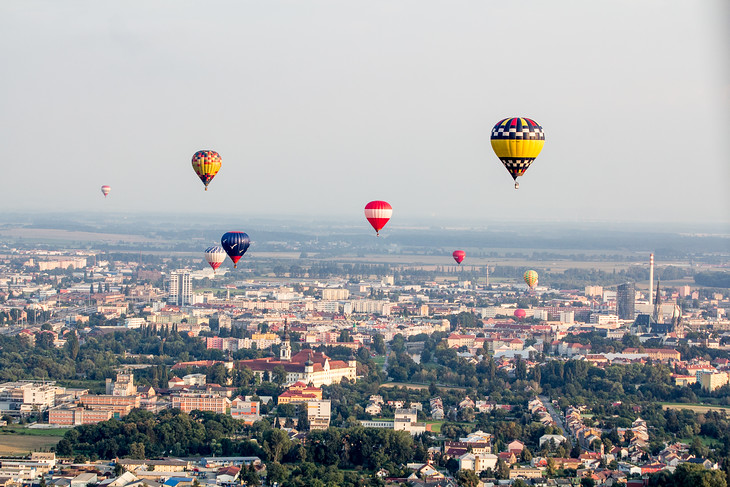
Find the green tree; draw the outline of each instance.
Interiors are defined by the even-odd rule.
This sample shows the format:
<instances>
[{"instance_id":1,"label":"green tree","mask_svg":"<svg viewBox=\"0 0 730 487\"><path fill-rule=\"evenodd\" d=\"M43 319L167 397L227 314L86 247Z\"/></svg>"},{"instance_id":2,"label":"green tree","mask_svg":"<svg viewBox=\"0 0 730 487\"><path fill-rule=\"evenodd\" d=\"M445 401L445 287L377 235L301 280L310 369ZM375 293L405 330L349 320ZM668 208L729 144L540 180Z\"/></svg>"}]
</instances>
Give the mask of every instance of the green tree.
<instances>
[{"instance_id":1,"label":"green tree","mask_svg":"<svg viewBox=\"0 0 730 487\"><path fill-rule=\"evenodd\" d=\"M284 482L288 477L289 473L287 468L281 464L277 462L271 462L267 464L267 479L270 485L275 482L280 484Z\"/></svg>"},{"instance_id":2,"label":"green tree","mask_svg":"<svg viewBox=\"0 0 730 487\"><path fill-rule=\"evenodd\" d=\"M269 429L264 435L264 442L263 447L270 461L280 462L284 454L286 454L291 448L291 441L288 435L284 430L278 429Z\"/></svg>"},{"instance_id":3,"label":"green tree","mask_svg":"<svg viewBox=\"0 0 730 487\"><path fill-rule=\"evenodd\" d=\"M373 349L377 355L384 355L386 350L384 338L382 334L376 334L373 338Z\"/></svg>"},{"instance_id":4,"label":"green tree","mask_svg":"<svg viewBox=\"0 0 730 487\"><path fill-rule=\"evenodd\" d=\"M510 469L509 465L504 461L500 459L497 464L497 471L495 472L497 479L509 479Z\"/></svg>"},{"instance_id":5,"label":"green tree","mask_svg":"<svg viewBox=\"0 0 730 487\"><path fill-rule=\"evenodd\" d=\"M480 483L479 477L478 477L473 470L468 469L464 469L459 471L457 481L460 486L469 487L478 487Z\"/></svg>"},{"instance_id":6,"label":"green tree","mask_svg":"<svg viewBox=\"0 0 730 487\"><path fill-rule=\"evenodd\" d=\"M134 442L130 444L129 453L129 457L133 459L146 459L145 451L145 447L144 443L140 442Z\"/></svg>"},{"instance_id":7,"label":"green tree","mask_svg":"<svg viewBox=\"0 0 730 487\"><path fill-rule=\"evenodd\" d=\"M273 370L273 380L278 386L282 386L286 380L286 371L282 365L277 365Z\"/></svg>"}]
</instances>

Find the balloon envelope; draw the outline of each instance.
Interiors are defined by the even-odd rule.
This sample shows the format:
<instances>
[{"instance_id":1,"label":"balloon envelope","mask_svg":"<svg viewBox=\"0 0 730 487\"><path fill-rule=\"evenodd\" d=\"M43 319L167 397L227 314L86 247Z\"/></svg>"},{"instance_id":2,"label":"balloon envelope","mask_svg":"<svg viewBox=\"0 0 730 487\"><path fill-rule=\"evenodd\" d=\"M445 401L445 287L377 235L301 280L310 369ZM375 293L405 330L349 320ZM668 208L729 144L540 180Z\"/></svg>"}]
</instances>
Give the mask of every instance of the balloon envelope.
<instances>
[{"instance_id":1,"label":"balloon envelope","mask_svg":"<svg viewBox=\"0 0 730 487\"><path fill-rule=\"evenodd\" d=\"M367 219L375 230L377 235L379 235L379 231L383 228L392 216L392 208L390 204L384 201L379 201L375 200L368 203L365 207L364 211Z\"/></svg>"},{"instance_id":2,"label":"balloon envelope","mask_svg":"<svg viewBox=\"0 0 730 487\"><path fill-rule=\"evenodd\" d=\"M195 153L192 158L192 165L195 172L204 184L206 192L209 184L221 168L222 160L221 156L217 152L210 150L202 150Z\"/></svg>"},{"instance_id":3,"label":"balloon envelope","mask_svg":"<svg viewBox=\"0 0 730 487\"><path fill-rule=\"evenodd\" d=\"M522 176L542 150L545 140L543 128L532 119L516 117L502 120L495 125L491 134L491 144L495 153L516 182L517 177ZM514 186L518 189L518 182Z\"/></svg>"},{"instance_id":4,"label":"balloon envelope","mask_svg":"<svg viewBox=\"0 0 730 487\"><path fill-rule=\"evenodd\" d=\"M101 185L101 191L105 197L110 193L111 189L111 187L107 185L103 185L102 187Z\"/></svg>"},{"instance_id":5,"label":"balloon envelope","mask_svg":"<svg viewBox=\"0 0 730 487\"><path fill-rule=\"evenodd\" d=\"M524 273L524 274L523 278L525 282L529 287L530 289L534 289L538 282L538 273L533 270L529 270Z\"/></svg>"},{"instance_id":6,"label":"balloon envelope","mask_svg":"<svg viewBox=\"0 0 730 487\"><path fill-rule=\"evenodd\" d=\"M213 268L214 272L222 263L226 257L226 253L221 246L216 245L210 247L205 250L205 258L209 265Z\"/></svg>"},{"instance_id":7,"label":"balloon envelope","mask_svg":"<svg viewBox=\"0 0 730 487\"><path fill-rule=\"evenodd\" d=\"M221 239L221 246L234 263L234 268L237 268L237 263L249 248L250 244L249 236L243 232L235 231L233 232L228 232L223 235Z\"/></svg>"},{"instance_id":8,"label":"balloon envelope","mask_svg":"<svg viewBox=\"0 0 730 487\"><path fill-rule=\"evenodd\" d=\"M514 316L519 319L525 318L526 316L526 311L523 309L516 309L514 312Z\"/></svg>"},{"instance_id":9,"label":"balloon envelope","mask_svg":"<svg viewBox=\"0 0 730 487\"><path fill-rule=\"evenodd\" d=\"M452 255L455 261L459 264L461 264L465 257L466 256L465 251L461 250L455 250Z\"/></svg>"}]
</instances>

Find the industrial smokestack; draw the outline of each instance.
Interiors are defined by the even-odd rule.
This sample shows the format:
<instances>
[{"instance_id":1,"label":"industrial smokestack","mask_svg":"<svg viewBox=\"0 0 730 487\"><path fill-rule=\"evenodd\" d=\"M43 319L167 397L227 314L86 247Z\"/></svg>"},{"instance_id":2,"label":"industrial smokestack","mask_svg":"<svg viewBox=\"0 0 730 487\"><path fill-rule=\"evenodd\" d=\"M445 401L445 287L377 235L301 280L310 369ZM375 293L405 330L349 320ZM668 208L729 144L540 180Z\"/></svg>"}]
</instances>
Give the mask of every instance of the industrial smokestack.
<instances>
[{"instance_id":1,"label":"industrial smokestack","mask_svg":"<svg viewBox=\"0 0 730 487\"><path fill-rule=\"evenodd\" d=\"M654 279L654 255L652 252L650 255L649 279L649 304L652 305L654 304L653 277Z\"/></svg>"}]
</instances>

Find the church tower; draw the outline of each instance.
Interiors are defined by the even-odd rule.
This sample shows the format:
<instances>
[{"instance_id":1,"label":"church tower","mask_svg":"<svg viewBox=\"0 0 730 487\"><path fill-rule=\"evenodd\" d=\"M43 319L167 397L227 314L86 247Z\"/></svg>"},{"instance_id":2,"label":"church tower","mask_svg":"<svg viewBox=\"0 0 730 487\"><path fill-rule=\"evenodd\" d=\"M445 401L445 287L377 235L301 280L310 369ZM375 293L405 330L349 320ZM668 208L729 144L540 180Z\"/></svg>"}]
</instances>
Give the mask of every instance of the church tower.
<instances>
[{"instance_id":1,"label":"church tower","mask_svg":"<svg viewBox=\"0 0 730 487\"><path fill-rule=\"evenodd\" d=\"M285 319L284 330L284 338L281 344L280 353L280 361L291 361L292 352L291 347L290 338L287 319Z\"/></svg>"}]
</instances>

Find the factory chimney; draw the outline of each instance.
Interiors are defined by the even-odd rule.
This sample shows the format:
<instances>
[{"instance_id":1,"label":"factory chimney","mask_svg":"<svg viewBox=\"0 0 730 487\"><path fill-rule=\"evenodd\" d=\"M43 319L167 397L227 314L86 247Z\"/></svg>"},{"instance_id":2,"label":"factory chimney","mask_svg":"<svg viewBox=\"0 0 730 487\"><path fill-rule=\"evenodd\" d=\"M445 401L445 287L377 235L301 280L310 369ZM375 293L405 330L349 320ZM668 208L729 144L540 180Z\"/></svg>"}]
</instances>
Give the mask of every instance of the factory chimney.
<instances>
[{"instance_id":1,"label":"factory chimney","mask_svg":"<svg viewBox=\"0 0 730 487\"><path fill-rule=\"evenodd\" d=\"M653 281L654 275L654 255L652 252L650 255L649 278L649 304L652 305L654 304L654 296L653 291L654 291L653 287L654 285Z\"/></svg>"}]
</instances>

